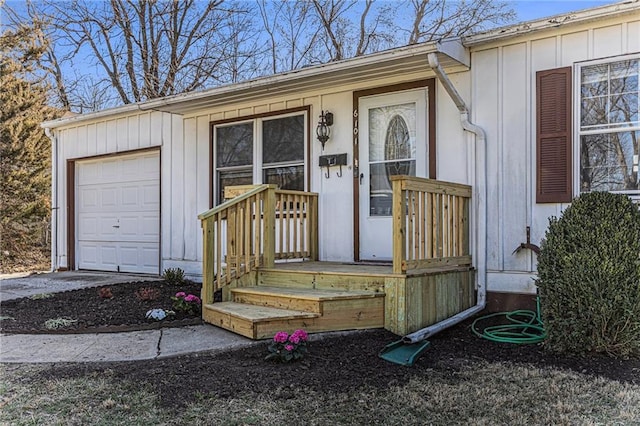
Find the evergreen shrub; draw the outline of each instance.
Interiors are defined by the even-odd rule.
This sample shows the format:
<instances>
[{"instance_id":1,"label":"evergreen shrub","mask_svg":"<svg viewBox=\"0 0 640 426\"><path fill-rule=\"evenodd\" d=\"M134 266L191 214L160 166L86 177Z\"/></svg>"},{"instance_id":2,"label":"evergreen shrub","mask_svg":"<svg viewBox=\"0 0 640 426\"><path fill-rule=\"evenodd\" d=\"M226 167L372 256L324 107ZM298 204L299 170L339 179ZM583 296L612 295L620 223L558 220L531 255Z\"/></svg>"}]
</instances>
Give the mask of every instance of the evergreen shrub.
<instances>
[{"instance_id":1,"label":"evergreen shrub","mask_svg":"<svg viewBox=\"0 0 640 426\"><path fill-rule=\"evenodd\" d=\"M537 284L540 290L542 317L549 336L545 344L553 351L578 354L597 352L622 357L640 355L640 210L625 195L600 192L582 194L565 210L560 218L552 217L538 259L538 277Z\"/></svg>"},{"instance_id":2,"label":"evergreen shrub","mask_svg":"<svg viewBox=\"0 0 640 426\"><path fill-rule=\"evenodd\" d=\"M180 268L168 268L164 270L162 277L166 282L171 285L182 285L186 283L185 275L184 271Z\"/></svg>"}]
</instances>

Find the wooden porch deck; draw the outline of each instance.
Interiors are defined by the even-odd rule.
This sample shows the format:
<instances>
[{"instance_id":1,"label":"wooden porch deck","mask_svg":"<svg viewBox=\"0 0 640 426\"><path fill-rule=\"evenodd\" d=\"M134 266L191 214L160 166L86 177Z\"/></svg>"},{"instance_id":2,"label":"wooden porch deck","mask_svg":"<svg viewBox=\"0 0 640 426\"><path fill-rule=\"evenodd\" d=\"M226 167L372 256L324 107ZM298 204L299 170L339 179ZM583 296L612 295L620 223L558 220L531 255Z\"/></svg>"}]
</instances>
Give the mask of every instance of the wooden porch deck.
<instances>
[{"instance_id":1,"label":"wooden porch deck","mask_svg":"<svg viewBox=\"0 0 640 426\"><path fill-rule=\"evenodd\" d=\"M403 177L394 180L393 243L393 262L388 264L324 262L317 261L317 195L292 191L280 191L271 185L257 187L201 215L204 237L203 320L253 339L271 338L278 331L291 332L299 328L312 332L334 331L383 327L399 335L405 335L459 313L475 304L475 272L471 265L468 243L469 229L468 225L470 188L460 185L414 178ZM215 291L220 291L222 301L213 303Z\"/></svg>"},{"instance_id":2,"label":"wooden porch deck","mask_svg":"<svg viewBox=\"0 0 640 426\"><path fill-rule=\"evenodd\" d=\"M375 328L385 328L399 335L404 335L449 317L475 304L474 270L469 266L443 267L403 274L394 274L391 265L374 265L308 261L304 262L278 263L272 268L259 268L244 279L223 290L222 303L208 303L203 306L203 317L205 321L253 339L271 338L276 332L284 330L290 332L301 327L310 333L317 332Z\"/></svg>"},{"instance_id":3,"label":"wooden porch deck","mask_svg":"<svg viewBox=\"0 0 640 426\"><path fill-rule=\"evenodd\" d=\"M388 263L376 262L377 263L369 262L347 263L341 262L319 261L294 261L290 262L276 262L273 268L283 271L313 272L324 273L331 273L350 274L359 275L364 269L368 275L389 275L393 273L393 266L390 260Z\"/></svg>"}]
</instances>

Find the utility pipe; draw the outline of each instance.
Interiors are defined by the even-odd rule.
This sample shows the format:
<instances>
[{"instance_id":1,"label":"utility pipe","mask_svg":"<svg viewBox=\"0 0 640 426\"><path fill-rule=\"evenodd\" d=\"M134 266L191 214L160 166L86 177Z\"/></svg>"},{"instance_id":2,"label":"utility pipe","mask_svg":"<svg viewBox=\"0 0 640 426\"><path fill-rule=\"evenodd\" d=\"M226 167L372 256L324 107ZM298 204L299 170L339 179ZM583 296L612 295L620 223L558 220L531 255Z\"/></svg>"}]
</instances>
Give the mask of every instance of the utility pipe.
<instances>
[{"instance_id":1,"label":"utility pipe","mask_svg":"<svg viewBox=\"0 0 640 426\"><path fill-rule=\"evenodd\" d=\"M57 137L52 129L44 127L46 136L51 140L52 166L51 198L51 271L53 272L58 269L58 212L58 195L57 191L58 187L58 150Z\"/></svg>"},{"instance_id":2,"label":"utility pipe","mask_svg":"<svg viewBox=\"0 0 640 426\"><path fill-rule=\"evenodd\" d=\"M476 314L484 309L486 305L486 296L487 266L486 256L487 238L487 186L486 135L483 129L469 121L469 109L460 95L442 68L435 53L429 53L427 57L430 66L458 109L462 128L475 135L475 142L472 149L473 153L474 186L473 184L475 207L474 221L475 241L475 251L474 256L477 272L477 301L476 305L449 318L405 336L402 340L406 343L415 343L423 340Z\"/></svg>"}]
</instances>

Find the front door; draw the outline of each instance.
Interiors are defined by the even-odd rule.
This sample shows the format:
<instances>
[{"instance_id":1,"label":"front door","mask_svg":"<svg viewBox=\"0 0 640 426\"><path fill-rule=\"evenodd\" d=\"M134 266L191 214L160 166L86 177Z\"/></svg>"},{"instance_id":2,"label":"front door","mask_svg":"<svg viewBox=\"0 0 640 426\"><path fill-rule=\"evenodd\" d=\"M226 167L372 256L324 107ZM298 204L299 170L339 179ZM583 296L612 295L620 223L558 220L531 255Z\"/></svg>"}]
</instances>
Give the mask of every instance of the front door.
<instances>
[{"instance_id":1,"label":"front door","mask_svg":"<svg viewBox=\"0 0 640 426\"><path fill-rule=\"evenodd\" d=\"M360 182L359 200L360 260L392 260L392 190L390 176L394 175L427 176L427 89L420 89L360 98L359 104L360 128L359 146Z\"/></svg>"}]
</instances>

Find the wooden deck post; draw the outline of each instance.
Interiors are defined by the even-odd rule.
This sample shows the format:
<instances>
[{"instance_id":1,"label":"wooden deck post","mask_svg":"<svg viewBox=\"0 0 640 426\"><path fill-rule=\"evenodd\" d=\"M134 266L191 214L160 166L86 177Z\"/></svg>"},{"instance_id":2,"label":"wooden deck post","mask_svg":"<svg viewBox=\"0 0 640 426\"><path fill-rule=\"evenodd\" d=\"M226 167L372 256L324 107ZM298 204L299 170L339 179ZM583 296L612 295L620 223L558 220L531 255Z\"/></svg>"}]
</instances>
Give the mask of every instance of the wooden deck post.
<instances>
[{"instance_id":1,"label":"wooden deck post","mask_svg":"<svg viewBox=\"0 0 640 426\"><path fill-rule=\"evenodd\" d=\"M214 239L212 234L211 223L210 219L206 219L201 222L203 230L203 240L204 244L203 251L203 285L201 293L201 298L204 304L208 304L213 303L215 273L214 268L215 264L214 259Z\"/></svg>"},{"instance_id":2,"label":"wooden deck post","mask_svg":"<svg viewBox=\"0 0 640 426\"><path fill-rule=\"evenodd\" d=\"M318 223L318 196L310 196L307 215L308 219L309 246L310 260L315 261L319 260L319 246Z\"/></svg>"},{"instance_id":3,"label":"wooden deck post","mask_svg":"<svg viewBox=\"0 0 640 426\"><path fill-rule=\"evenodd\" d=\"M273 268L275 263L275 244L276 238L275 231L276 195L276 185L271 185L266 192L265 195L263 207L263 226L264 230L263 234L264 266L267 268Z\"/></svg>"},{"instance_id":4,"label":"wooden deck post","mask_svg":"<svg viewBox=\"0 0 640 426\"><path fill-rule=\"evenodd\" d=\"M393 202L392 208L393 222L393 240L392 244L393 256L393 272L396 274L402 274L407 271L403 266L403 262L406 256L406 206L404 193L402 187L402 180L392 178L392 186Z\"/></svg>"}]
</instances>

